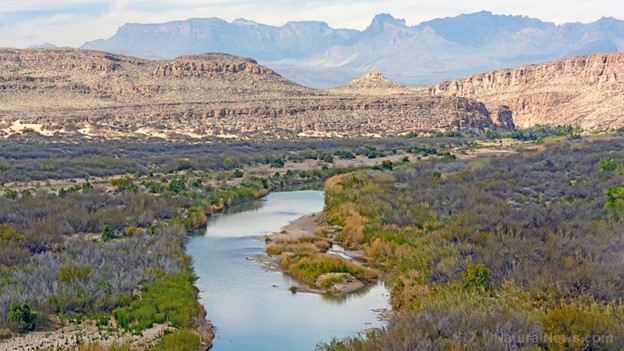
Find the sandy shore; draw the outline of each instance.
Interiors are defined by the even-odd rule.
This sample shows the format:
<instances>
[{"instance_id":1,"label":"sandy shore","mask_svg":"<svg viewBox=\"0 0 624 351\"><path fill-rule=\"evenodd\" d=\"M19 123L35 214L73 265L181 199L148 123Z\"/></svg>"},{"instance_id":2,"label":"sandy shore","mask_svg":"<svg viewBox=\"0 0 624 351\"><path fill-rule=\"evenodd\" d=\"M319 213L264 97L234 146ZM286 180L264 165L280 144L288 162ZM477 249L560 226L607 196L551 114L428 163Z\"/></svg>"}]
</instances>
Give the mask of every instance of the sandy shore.
<instances>
[{"instance_id":1,"label":"sandy shore","mask_svg":"<svg viewBox=\"0 0 624 351\"><path fill-rule=\"evenodd\" d=\"M321 213L314 213L307 215L303 216L291 222L284 227L282 229L279 233L274 233L268 237L272 240L282 240L295 241L302 237L307 236L311 236L315 234L316 227L319 223Z\"/></svg>"}]
</instances>

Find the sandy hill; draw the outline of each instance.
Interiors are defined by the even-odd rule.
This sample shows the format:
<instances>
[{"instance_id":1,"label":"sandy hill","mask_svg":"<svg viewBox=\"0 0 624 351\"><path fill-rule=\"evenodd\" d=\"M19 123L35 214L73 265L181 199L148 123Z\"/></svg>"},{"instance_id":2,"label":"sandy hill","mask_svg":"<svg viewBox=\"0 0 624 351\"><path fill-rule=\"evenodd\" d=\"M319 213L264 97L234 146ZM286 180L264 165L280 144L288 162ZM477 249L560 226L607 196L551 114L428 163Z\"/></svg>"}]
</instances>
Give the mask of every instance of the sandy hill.
<instances>
[{"instance_id":1,"label":"sandy hill","mask_svg":"<svg viewBox=\"0 0 624 351\"><path fill-rule=\"evenodd\" d=\"M7 135L26 128L38 130L45 134L55 133L116 136L148 134L162 136L179 134L197 137L214 135L231 136L267 135L271 137L316 136L350 136L395 134L407 131L467 128L488 128L494 126L489 113L481 103L462 97L437 97L425 93L405 92L401 87L374 74L359 82L359 89L365 89L370 93L361 95L347 89L341 92L316 90L298 85L251 59L223 54L208 54L181 57L171 60L148 60L96 51L73 49L1 49L0 55L0 129Z\"/></svg>"}]
</instances>

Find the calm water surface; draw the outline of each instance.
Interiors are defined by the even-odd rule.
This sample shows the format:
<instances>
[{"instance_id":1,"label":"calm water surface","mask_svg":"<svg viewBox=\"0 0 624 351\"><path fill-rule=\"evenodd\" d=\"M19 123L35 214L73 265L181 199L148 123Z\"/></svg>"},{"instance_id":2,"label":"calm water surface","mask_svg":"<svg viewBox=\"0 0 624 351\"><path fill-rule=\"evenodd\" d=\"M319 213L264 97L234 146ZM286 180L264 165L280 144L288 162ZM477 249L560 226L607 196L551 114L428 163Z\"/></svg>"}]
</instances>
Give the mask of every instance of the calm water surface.
<instances>
[{"instance_id":1,"label":"calm water surface","mask_svg":"<svg viewBox=\"0 0 624 351\"><path fill-rule=\"evenodd\" d=\"M389 308L387 289L380 283L362 291L339 298L326 297L316 294L292 293L287 289L296 283L283 273L268 272L250 258L263 252L265 244L256 237L278 231L289 222L307 214L321 211L323 207L323 194L319 191L274 192L262 200L227 213L211 217L205 235L193 237L189 241L187 250L194 260L194 268L199 278L196 284L200 290L200 301L206 309L208 318L218 329L212 350L221 351L236 350L275 351L312 350L318 342L351 335L367 328L383 326L374 310Z\"/></svg>"}]
</instances>

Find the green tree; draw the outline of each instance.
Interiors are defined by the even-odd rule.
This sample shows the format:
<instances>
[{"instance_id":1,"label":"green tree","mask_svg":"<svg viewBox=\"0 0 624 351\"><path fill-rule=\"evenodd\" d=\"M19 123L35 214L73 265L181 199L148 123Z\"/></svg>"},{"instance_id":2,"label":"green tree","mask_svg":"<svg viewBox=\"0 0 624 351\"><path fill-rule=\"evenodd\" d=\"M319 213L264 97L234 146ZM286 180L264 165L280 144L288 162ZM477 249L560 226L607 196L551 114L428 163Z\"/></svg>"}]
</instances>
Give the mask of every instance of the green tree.
<instances>
[{"instance_id":1,"label":"green tree","mask_svg":"<svg viewBox=\"0 0 624 351\"><path fill-rule=\"evenodd\" d=\"M106 224L102 229L101 236L103 241L108 241L114 239L115 235L113 228L110 225Z\"/></svg>"},{"instance_id":2,"label":"green tree","mask_svg":"<svg viewBox=\"0 0 624 351\"><path fill-rule=\"evenodd\" d=\"M271 168L280 168L284 167L285 164L284 161L280 158L273 160L270 165Z\"/></svg>"},{"instance_id":3,"label":"green tree","mask_svg":"<svg viewBox=\"0 0 624 351\"><path fill-rule=\"evenodd\" d=\"M8 322L13 326L21 333L34 330L37 326L37 317L36 313L32 312L30 307L27 303L21 304L15 303L11 303L9 311L7 315Z\"/></svg>"}]
</instances>

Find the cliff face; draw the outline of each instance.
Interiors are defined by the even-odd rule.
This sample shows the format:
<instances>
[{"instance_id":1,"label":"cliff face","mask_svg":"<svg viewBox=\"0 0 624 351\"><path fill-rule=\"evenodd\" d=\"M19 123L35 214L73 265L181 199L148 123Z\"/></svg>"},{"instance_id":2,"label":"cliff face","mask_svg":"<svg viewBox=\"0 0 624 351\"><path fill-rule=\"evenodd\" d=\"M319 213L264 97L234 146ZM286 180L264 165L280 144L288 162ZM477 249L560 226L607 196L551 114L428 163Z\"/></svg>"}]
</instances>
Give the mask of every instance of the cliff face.
<instances>
[{"instance_id":1,"label":"cliff face","mask_svg":"<svg viewBox=\"0 0 624 351\"><path fill-rule=\"evenodd\" d=\"M478 128L491 128L495 123L482 103L464 97L438 97L409 90L387 80L378 74L371 75L357 86L366 85L366 95L348 91L324 91L307 88L293 83L251 59L222 54L210 54L180 57L173 60L153 61L94 51L68 49L12 50L0 50L0 133L11 133L11 126L19 120L21 125L34 125L45 130L66 133L86 133L90 135L183 134L196 136L222 134L243 136L264 135L283 137L299 135L332 135L348 137L371 134L387 135L415 130Z\"/></svg>"},{"instance_id":2,"label":"cliff face","mask_svg":"<svg viewBox=\"0 0 624 351\"><path fill-rule=\"evenodd\" d=\"M512 115L512 119L516 126L527 127L537 124L550 125L560 125L564 124L577 125L587 129L619 128L624 126L624 54L597 54L549 62L544 64L523 66L515 69L505 69L477 75L464 79L443 82L429 88L429 93L435 96L452 96L472 98L484 102L490 111L498 110L503 106L508 107Z\"/></svg>"}]
</instances>

